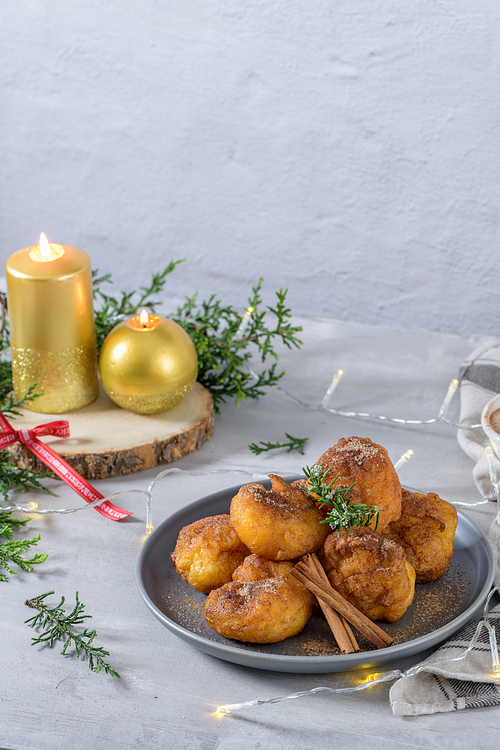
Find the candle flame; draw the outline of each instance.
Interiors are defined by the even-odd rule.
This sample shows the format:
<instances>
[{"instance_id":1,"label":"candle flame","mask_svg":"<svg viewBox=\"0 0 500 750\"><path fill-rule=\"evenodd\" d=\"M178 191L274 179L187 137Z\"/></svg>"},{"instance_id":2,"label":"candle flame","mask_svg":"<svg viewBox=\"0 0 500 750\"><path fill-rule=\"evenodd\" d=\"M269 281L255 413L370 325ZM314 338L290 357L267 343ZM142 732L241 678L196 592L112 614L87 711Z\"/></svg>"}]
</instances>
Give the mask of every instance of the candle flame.
<instances>
[{"instance_id":1,"label":"candle flame","mask_svg":"<svg viewBox=\"0 0 500 750\"><path fill-rule=\"evenodd\" d=\"M29 255L31 259L37 262L43 262L41 263L51 262L60 258L64 255L65 251L64 246L49 243L45 233L41 232L39 240L39 244L32 247L29 251Z\"/></svg>"},{"instance_id":2,"label":"candle flame","mask_svg":"<svg viewBox=\"0 0 500 750\"><path fill-rule=\"evenodd\" d=\"M40 235L39 243L40 253L43 260L48 261L53 259L54 257L51 247L45 234L42 232Z\"/></svg>"},{"instance_id":3,"label":"candle flame","mask_svg":"<svg viewBox=\"0 0 500 750\"><path fill-rule=\"evenodd\" d=\"M147 310L143 309L140 314L139 319L140 317L140 324L144 326L148 325L149 321L149 316Z\"/></svg>"}]
</instances>

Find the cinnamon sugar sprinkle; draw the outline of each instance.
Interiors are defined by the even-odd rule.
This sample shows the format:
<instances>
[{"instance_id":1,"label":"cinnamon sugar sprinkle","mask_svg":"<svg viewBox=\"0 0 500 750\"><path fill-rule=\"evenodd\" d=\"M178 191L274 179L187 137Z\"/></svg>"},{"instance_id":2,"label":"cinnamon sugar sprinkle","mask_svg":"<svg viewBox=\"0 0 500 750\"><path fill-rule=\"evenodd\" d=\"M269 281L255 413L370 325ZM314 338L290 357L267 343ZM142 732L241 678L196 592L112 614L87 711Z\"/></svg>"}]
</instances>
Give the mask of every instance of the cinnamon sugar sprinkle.
<instances>
[{"instance_id":1,"label":"cinnamon sugar sprinkle","mask_svg":"<svg viewBox=\"0 0 500 750\"><path fill-rule=\"evenodd\" d=\"M278 578L274 577L263 579L253 581L245 582L239 587L235 593L245 600L251 597L254 592L258 589L261 591L268 593L275 593L277 589Z\"/></svg>"},{"instance_id":2,"label":"cinnamon sugar sprinkle","mask_svg":"<svg viewBox=\"0 0 500 750\"><path fill-rule=\"evenodd\" d=\"M352 457L358 465L362 465L364 459L372 458L376 456L380 453L379 447L373 444L366 442L362 439L354 437L350 438L345 444L335 446L337 452L348 452L354 454Z\"/></svg>"}]
</instances>

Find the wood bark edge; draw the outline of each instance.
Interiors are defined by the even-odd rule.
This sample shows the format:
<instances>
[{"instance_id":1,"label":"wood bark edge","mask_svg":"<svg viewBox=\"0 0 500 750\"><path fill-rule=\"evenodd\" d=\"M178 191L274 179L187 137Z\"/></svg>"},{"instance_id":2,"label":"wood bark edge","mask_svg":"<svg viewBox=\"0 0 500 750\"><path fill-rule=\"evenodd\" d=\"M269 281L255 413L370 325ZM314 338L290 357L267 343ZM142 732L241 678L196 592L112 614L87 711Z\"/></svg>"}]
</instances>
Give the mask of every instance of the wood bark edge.
<instances>
[{"instance_id":1,"label":"wood bark edge","mask_svg":"<svg viewBox=\"0 0 500 750\"><path fill-rule=\"evenodd\" d=\"M89 480L121 476L153 468L174 462L180 458L196 451L211 438L214 430L214 413L212 412L197 423L183 431L165 438L152 439L150 443L124 449L113 449L96 453L64 453L64 458L80 475ZM13 463L20 468L27 468L36 472L47 472L47 466L37 458L23 445L17 443L7 448ZM57 451L57 446L53 445L53 449Z\"/></svg>"}]
</instances>

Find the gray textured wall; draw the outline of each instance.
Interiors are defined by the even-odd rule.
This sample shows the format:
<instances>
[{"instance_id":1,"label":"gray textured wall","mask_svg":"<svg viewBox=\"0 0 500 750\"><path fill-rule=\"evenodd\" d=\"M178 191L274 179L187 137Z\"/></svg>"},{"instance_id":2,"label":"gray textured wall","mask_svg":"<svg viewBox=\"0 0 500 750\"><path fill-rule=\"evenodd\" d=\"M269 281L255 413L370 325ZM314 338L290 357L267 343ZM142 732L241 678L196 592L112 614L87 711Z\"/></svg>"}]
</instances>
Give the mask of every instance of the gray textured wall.
<instances>
[{"instance_id":1,"label":"gray textured wall","mask_svg":"<svg viewBox=\"0 0 500 750\"><path fill-rule=\"evenodd\" d=\"M228 303L244 306L248 290L261 274L266 280L266 302L278 286L288 286L293 311L377 322L396 322L445 330L500 334L498 218L499 214L500 6L496 0L406 0L402 3L381 0L74 0L18 0L0 5L1 162L0 249L2 264L15 249L36 243L42 229L51 241L77 245L88 251L95 267L112 272L120 287L144 282L170 258L187 258L168 284L172 295L219 292Z\"/></svg>"}]
</instances>

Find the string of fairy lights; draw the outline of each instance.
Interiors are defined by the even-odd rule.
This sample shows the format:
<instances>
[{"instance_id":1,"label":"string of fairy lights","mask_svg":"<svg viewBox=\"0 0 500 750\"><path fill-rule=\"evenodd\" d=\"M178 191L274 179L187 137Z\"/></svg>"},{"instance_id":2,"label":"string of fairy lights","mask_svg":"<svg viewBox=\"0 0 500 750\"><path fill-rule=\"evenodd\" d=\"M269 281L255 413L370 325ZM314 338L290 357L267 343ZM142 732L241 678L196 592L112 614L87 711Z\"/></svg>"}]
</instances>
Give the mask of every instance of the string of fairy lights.
<instances>
[{"instance_id":1,"label":"string of fairy lights","mask_svg":"<svg viewBox=\"0 0 500 750\"><path fill-rule=\"evenodd\" d=\"M376 674L354 686L335 688L327 686L320 686L315 688L265 700L259 699L218 706L215 712L216 718L221 718L230 713L266 704L274 704L311 695L321 692L329 692L335 694L351 693L371 688L382 682L392 682L398 679L414 676L425 670L430 671L434 667L462 660L472 651L477 644L482 631L486 629L489 637L489 641L492 658L492 667L490 672L486 675L491 681L500 683L500 664L495 629L489 621L488 617L491 599L494 593L499 591L500 585L491 590L485 605L483 618L478 622L474 635L466 649L457 656L440 659L430 660L403 671L397 669Z\"/></svg>"},{"instance_id":2,"label":"string of fairy lights","mask_svg":"<svg viewBox=\"0 0 500 750\"><path fill-rule=\"evenodd\" d=\"M335 416L355 419L383 421L397 425L430 425L444 422L452 426L470 429L480 428L481 424L473 425L457 424L447 419L447 415L451 402L459 384L458 379L453 379L449 385L437 416L426 420L404 419L366 413L335 409L329 405L332 397L343 376L343 370L339 369L333 377L328 388L319 404L312 404L300 399L278 385L277 390L288 399L305 408L317 411L323 410ZM64 515L95 507L106 501L111 501L133 496L146 498L146 536L154 530L152 519L153 488L159 480L172 473L182 473L193 476L202 476L212 474L240 473L258 479L268 474L252 474L243 470L221 469L209 472L198 472L182 470L177 468L169 468L159 473L150 484L147 490L126 490L77 507L53 509L41 509L36 502L32 501L5 506L0 506L0 510L13 509L25 513L34 513L42 515L57 514ZM489 445L485 450L488 462L490 479L492 490L487 498L473 503L463 503L455 501L455 505L470 507L481 505L491 501L498 502L499 494L499 487L493 462L493 454ZM397 470L412 457L413 451L409 448L394 465ZM250 374L257 380L257 375L250 369Z\"/></svg>"},{"instance_id":3,"label":"string of fairy lights","mask_svg":"<svg viewBox=\"0 0 500 750\"><path fill-rule=\"evenodd\" d=\"M342 694L368 689L378 684L416 675L420 672L445 663L455 662L464 659L475 647L483 630L487 630L492 660L491 672L486 677L495 682L500 682L500 663L495 631L488 618L494 592L500 593L500 585L496 585L490 592L484 605L483 616L477 625L474 635L467 648L457 656L425 662L404 671L396 669L374 675L354 686L337 688L323 686L265 700L259 699L222 705L217 708L215 714L219 718L234 712L266 704L274 704L322 692ZM277 391L297 405L310 410L327 412L332 415L351 419L372 420L397 425L415 426L420 425L433 425L442 422L454 427L472 430L481 428L481 424L462 424L451 421L447 416L450 405L459 385L459 380L453 379L449 385L442 403L436 416L425 420L405 419L335 408L331 406L331 400L343 377L343 370L339 369L334 375L320 403L311 404L290 393L279 385L275 387ZM5 510L14 509L23 513L50 514L68 514L94 507L106 501L112 501L129 497L139 497L146 500L146 537L154 530L152 514L153 491L158 481L173 473L189 476L202 476L222 474L237 474L259 479L269 474L256 474L245 470L229 469L220 469L209 471L194 471L170 467L158 473L146 490L134 490L122 491L79 507L45 509L39 508L37 502L17 503L0 507ZM497 512L500 519L500 489L494 465L492 448L488 445L485 449L491 487L490 495L478 502L466 503L455 501L454 505L473 507L493 501L497 503ZM397 470L413 456L412 449L406 451L394 465ZM239 333L243 334L253 310L249 307L242 321ZM496 559L500 566L500 536L497 540ZM252 377L258 378L254 371L248 370Z\"/></svg>"}]
</instances>

